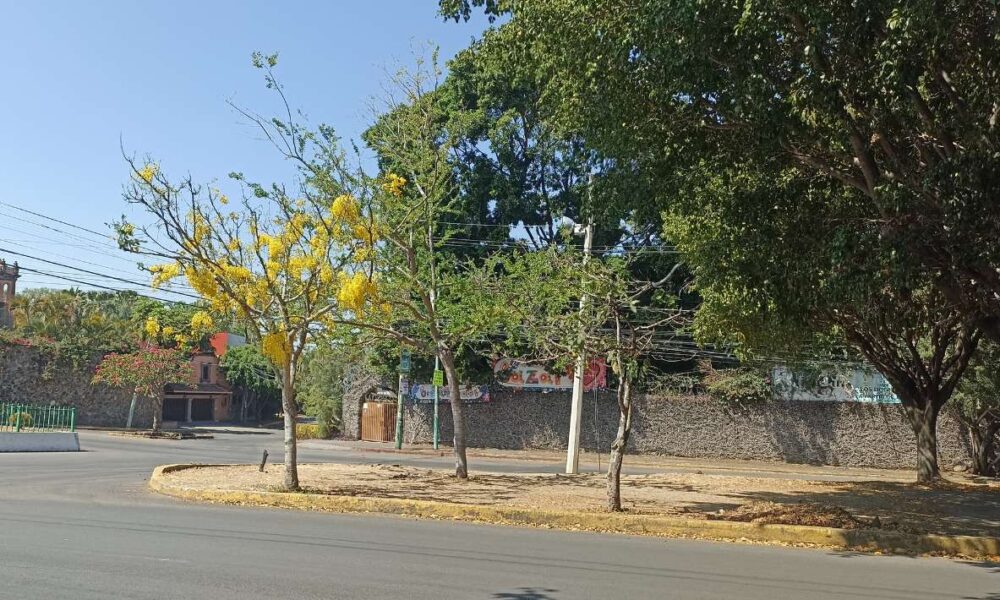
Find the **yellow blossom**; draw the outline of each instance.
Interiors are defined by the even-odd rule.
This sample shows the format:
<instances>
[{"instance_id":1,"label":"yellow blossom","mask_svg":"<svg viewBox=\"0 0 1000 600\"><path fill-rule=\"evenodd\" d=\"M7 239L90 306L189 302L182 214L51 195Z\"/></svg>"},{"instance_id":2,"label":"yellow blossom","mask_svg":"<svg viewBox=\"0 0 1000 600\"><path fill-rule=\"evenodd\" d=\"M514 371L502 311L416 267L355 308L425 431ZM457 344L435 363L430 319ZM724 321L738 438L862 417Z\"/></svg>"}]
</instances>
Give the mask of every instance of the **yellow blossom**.
<instances>
[{"instance_id":1,"label":"yellow blossom","mask_svg":"<svg viewBox=\"0 0 1000 600\"><path fill-rule=\"evenodd\" d=\"M177 277L180 273L180 265L173 263L168 264L154 265L148 268L152 275L151 288L157 289L164 284Z\"/></svg>"},{"instance_id":2,"label":"yellow blossom","mask_svg":"<svg viewBox=\"0 0 1000 600\"><path fill-rule=\"evenodd\" d=\"M162 335L166 338L170 338L176 333L176 329L171 326L164 326L161 331Z\"/></svg>"},{"instance_id":3,"label":"yellow blossom","mask_svg":"<svg viewBox=\"0 0 1000 600\"><path fill-rule=\"evenodd\" d=\"M342 221L350 223L358 219L360 215L360 208L355 198L347 194L342 194L335 199L331 206L331 212L334 217Z\"/></svg>"},{"instance_id":4,"label":"yellow blossom","mask_svg":"<svg viewBox=\"0 0 1000 600\"><path fill-rule=\"evenodd\" d=\"M340 288L337 295L338 301L343 308L355 311L362 311L368 297L374 295L375 289L374 283L363 273L357 272L352 275L348 275L345 273L340 273Z\"/></svg>"},{"instance_id":5,"label":"yellow blossom","mask_svg":"<svg viewBox=\"0 0 1000 600\"><path fill-rule=\"evenodd\" d=\"M158 173L158 166L154 163L147 163L138 173L138 177L147 184L151 184Z\"/></svg>"},{"instance_id":6,"label":"yellow blossom","mask_svg":"<svg viewBox=\"0 0 1000 600\"><path fill-rule=\"evenodd\" d=\"M193 267L187 267L185 270L185 275L192 288L204 297L211 298L215 297L219 292L218 285L211 272L204 270L200 270Z\"/></svg>"},{"instance_id":7,"label":"yellow blossom","mask_svg":"<svg viewBox=\"0 0 1000 600\"><path fill-rule=\"evenodd\" d=\"M155 317L148 317L145 323L144 328L146 333L149 338L154 339L157 337L161 330L160 325Z\"/></svg>"},{"instance_id":8,"label":"yellow blossom","mask_svg":"<svg viewBox=\"0 0 1000 600\"><path fill-rule=\"evenodd\" d=\"M291 353L290 345L288 341L287 336L284 332L272 332L264 335L261 341L262 347L262 353L276 365L281 366L287 362Z\"/></svg>"},{"instance_id":9,"label":"yellow blossom","mask_svg":"<svg viewBox=\"0 0 1000 600\"><path fill-rule=\"evenodd\" d=\"M196 332L210 332L214 327L214 323L212 318L206 311L197 311L192 315L191 322L192 330Z\"/></svg>"},{"instance_id":10,"label":"yellow blossom","mask_svg":"<svg viewBox=\"0 0 1000 600\"><path fill-rule=\"evenodd\" d=\"M227 205L229 201L228 197L224 194L220 194L218 198L219 203L222 205Z\"/></svg>"},{"instance_id":11,"label":"yellow blossom","mask_svg":"<svg viewBox=\"0 0 1000 600\"><path fill-rule=\"evenodd\" d=\"M369 226L366 224L357 224L352 227L352 233L355 238L369 245L373 245L376 242L374 228Z\"/></svg>"},{"instance_id":12,"label":"yellow blossom","mask_svg":"<svg viewBox=\"0 0 1000 600\"><path fill-rule=\"evenodd\" d=\"M381 185L384 191L396 197L402 197L404 187L407 183L406 179L393 173L389 173L386 177L386 181Z\"/></svg>"},{"instance_id":13,"label":"yellow blossom","mask_svg":"<svg viewBox=\"0 0 1000 600\"><path fill-rule=\"evenodd\" d=\"M334 276L334 272L331 266L327 264L323 264L319 270L319 278L320 282L326 285L332 283Z\"/></svg>"}]
</instances>

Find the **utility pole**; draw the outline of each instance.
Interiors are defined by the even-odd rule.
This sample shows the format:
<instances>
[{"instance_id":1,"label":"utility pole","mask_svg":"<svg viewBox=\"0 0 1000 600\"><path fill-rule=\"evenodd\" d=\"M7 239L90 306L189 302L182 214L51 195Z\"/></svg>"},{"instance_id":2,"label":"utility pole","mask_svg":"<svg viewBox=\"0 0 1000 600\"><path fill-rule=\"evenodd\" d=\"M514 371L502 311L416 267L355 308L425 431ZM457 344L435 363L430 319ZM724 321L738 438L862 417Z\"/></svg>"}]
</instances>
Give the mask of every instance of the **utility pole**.
<instances>
[{"instance_id":1,"label":"utility pole","mask_svg":"<svg viewBox=\"0 0 1000 600\"><path fill-rule=\"evenodd\" d=\"M440 387L437 383L438 372L440 371L440 360L439 355L435 354L435 361L433 387L434 402L433 413L433 449L439 449L440 439L439 410L439 393Z\"/></svg>"},{"instance_id":2,"label":"utility pole","mask_svg":"<svg viewBox=\"0 0 1000 600\"><path fill-rule=\"evenodd\" d=\"M579 473L580 437L582 422L582 406L583 400L584 374L586 363L585 348L581 345L574 370L570 424L566 467L565 472L570 475ZM588 222L585 230L584 251L584 266L588 262L591 254L593 235L593 222L592 217L588 217ZM580 313L584 312L586 305L586 292L581 294L580 305ZM593 181L593 176L591 175L588 186L588 201L592 193Z\"/></svg>"},{"instance_id":3,"label":"utility pole","mask_svg":"<svg viewBox=\"0 0 1000 600\"><path fill-rule=\"evenodd\" d=\"M409 350L402 349L400 356L397 403L397 407L395 429L395 448L398 450L402 448L404 427L403 413L404 409L404 398L407 376L411 370L411 355Z\"/></svg>"}]
</instances>

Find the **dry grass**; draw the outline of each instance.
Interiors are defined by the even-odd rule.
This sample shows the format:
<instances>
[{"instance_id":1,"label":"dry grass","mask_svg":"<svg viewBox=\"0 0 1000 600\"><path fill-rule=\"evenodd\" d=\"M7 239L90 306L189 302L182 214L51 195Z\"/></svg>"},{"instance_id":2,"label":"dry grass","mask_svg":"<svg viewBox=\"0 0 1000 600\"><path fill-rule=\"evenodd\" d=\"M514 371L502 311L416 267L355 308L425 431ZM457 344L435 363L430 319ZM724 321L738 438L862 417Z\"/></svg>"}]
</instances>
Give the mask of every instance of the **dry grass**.
<instances>
[{"instance_id":1,"label":"dry grass","mask_svg":"<svg viewBox=\"0 0 1000 600\"><path fill-rule=\"evenodd\" d=\"M777 478L699 474L623 475L623 499L626 510L634 514L690 517L764 523L815 525L853 529L877 528L916 533L926 532L1000 536L1000 493L994 489L932 489L894 482L836 483ZM300 466L300 481L304 492L345 496L425 500L470 505L597 512L605 510L606 481L602 475L475 473L466 481L456 479L450 472L386 464L365 465L311 464ZM257 491L280 491L283 468L276 464L260 474L255 466L234 466L194 468L167 474L171 484L193 489Z\"/></svg>"}]
</instances>

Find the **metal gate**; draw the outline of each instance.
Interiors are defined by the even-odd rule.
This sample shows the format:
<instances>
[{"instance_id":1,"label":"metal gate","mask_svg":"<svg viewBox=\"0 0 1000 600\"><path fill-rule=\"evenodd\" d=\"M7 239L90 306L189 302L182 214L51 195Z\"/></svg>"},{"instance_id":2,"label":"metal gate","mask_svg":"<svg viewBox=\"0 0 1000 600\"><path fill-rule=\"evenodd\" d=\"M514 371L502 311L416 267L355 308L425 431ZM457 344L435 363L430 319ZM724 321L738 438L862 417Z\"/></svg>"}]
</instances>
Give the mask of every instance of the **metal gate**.
<instances>
[{"instance_id":1,"label":"metal gate","mask_svg":"<svg viewBox=\"0 0 1000 600\"><path fill-rule=\"evenodd\" d=\"M369 402L364 403L362 407L361 426L361 439L365 441L386 442L394 440L396 413L396 404L389 402Z\"/></svg>"}]
</instances>

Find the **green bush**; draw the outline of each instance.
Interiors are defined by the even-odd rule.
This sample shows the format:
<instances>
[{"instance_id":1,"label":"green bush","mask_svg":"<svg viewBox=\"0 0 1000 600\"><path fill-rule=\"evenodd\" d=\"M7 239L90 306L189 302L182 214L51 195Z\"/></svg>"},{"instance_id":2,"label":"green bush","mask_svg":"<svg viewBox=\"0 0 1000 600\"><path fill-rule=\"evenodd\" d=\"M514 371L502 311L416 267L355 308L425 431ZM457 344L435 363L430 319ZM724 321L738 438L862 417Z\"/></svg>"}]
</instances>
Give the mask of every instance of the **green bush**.
<instances>
[{"instance_id":1,"label":"green bush","mask_svg":"<svg viewBox=\"0 0 1000 600\"><path fill-rule=\"evenodd\" d=\"M703 387L711 397L725 404L743 406L770 401L772 395L770 381L760 370L748 367L741 367L729 369L716 370L709 364L698 365L703 375Z\"/></svg>"},{"instance_id":2,"label":"green bush","mask_svg":"<svg viewBox=\"0 0 1000 600\"><path fill-rule=\"evenodd\" d=\"M33 418L31 414L26 412L12 413L8 418L8 425L12 427L16 427L18 423L18 419L20 416L20 427L31 427L33 423Z\"/></svg>"}]
</instances>

